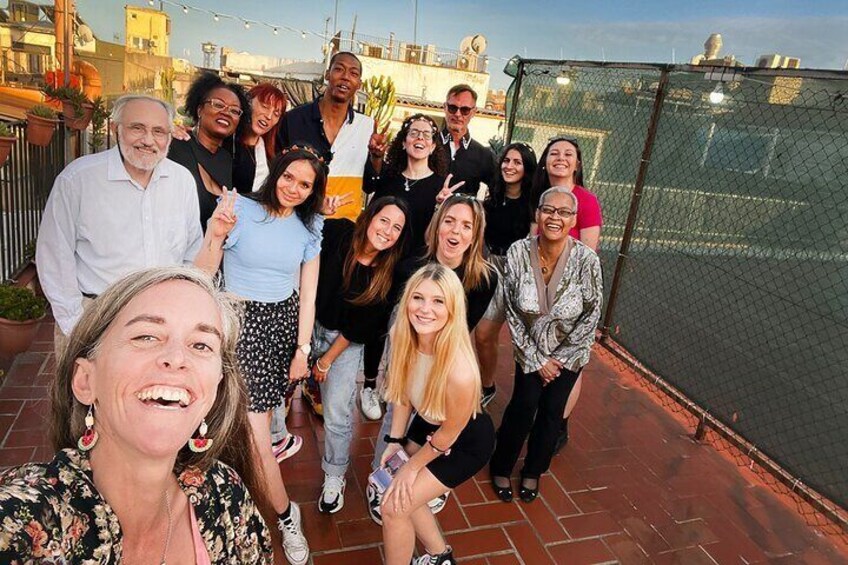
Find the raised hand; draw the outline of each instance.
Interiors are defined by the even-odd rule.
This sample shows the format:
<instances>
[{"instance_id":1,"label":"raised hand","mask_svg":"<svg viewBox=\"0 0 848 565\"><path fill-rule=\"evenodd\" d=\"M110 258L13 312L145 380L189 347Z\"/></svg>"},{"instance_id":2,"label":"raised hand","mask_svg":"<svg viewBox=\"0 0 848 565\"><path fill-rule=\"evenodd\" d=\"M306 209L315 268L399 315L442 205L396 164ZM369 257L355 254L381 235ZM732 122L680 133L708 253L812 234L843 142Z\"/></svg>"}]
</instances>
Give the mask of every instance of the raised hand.
<instances>
[{"instance_id":1,"label":"raised hand","mask_svg":"<svg viewBox=\"0 0 848 565\"><path fill-rule=\"evenodd\" d=\"M331 216L335 214L338 209L354 201L352 194L348 192L341 195L330 196L326 196L322 205L321 214L325 216Z\"/></svg>"},{"instance_id":2,"label":"raised hand","mask_svg":"<svg viewBox=\"0 0 848 565\"><path fill-rule=\"evenodd\" d=\"M466 181L462 181L453 185L450 185L450 182L454 174L449 174L446 178L442 188L436 197L436 201L439 205L452 195L456 190L464 185Z\"/></svg>"},{"instance_id":3,"label":"raised hand","mask_svg":"<svg viewBox=\"0 0 848 565\"><path fill-rule=\"evenodd\" d=\"M378 134L376 121L374 125L374 130L369 140L368 149L370 155L375 158L382 158L385 154L388 146L386 133L390 124L387 124Z\"/></svg>"},{"instance_id":4,"label":"raised hand","mask_svg":"<svg viewBox=\"0 0 848 565\"><path fill-rule=\"evenodd\" d=\"M234 211L236 199L238 195L235 189L228 190L223 186L223 193L214 211L207 224L207 230L213 237L222 239L226 237L235 225L237 218Z\"/></svg>"},{"instance_id":5,"label":"raised hand","mask_svg":"<svg viewBox=\"0 0 848 565\"><path fill-rule=\"evenodd\" d=\"M190 129L185 127L184 125L174 123L172 126L172 138L183 141L188 141L190 138Z\"/></svg>"}]
</instances>

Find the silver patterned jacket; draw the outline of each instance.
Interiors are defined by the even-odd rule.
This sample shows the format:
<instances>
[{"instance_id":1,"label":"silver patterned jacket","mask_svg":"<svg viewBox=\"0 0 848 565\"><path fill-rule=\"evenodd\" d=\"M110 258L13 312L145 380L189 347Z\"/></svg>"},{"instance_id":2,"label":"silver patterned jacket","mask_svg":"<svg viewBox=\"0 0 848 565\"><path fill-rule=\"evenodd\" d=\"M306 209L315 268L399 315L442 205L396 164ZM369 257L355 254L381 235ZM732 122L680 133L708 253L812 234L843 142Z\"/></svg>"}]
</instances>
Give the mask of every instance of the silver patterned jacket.
<instances>
[{"instance_id":1,"label":"silver patterned jacket","mask_svg":"<svg viewBox=\"0 0 848 565\"><path fill-rule=\"evenodd\" d=\"M536 371L551 357L562 363L565 368L576 372L588 362L602 305L602 278L599 258L595 252L579 241L572 239L573 246L567 258L561 256L552 274L550 288L546 288L539 263L537 235L516 242L508 249L505 273L506 316L513 342L515 359L525 373Z\"/></svg>"}]
</instances>

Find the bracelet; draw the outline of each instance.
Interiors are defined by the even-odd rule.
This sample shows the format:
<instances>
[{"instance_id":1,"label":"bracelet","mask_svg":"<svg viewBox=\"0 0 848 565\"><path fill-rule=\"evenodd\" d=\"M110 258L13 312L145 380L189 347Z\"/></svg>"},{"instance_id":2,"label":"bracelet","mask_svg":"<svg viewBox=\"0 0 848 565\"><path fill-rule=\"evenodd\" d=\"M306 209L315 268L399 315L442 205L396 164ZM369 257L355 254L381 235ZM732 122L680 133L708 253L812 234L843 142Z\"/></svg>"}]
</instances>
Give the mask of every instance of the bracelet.
<instances>
[{"instance_id":1,"label":"bracelet","mask_svg":"<svg viewBox=\"0 0 848 565\"><path fill-rule=\"evenodd\" d=\"M407 445L407 438L405 437L397 438L393 437L388 434L383 437L385 443L390 444L394 443L403 446Z\"/></svg>"},{"instance_id":2,"label":"bracelet","mask_svg":"<svg viewBox=\"0 0 848 565\"><path fill-rule=\"evenodd\" d=\"M332 363L331 363L325 368L321 366L320 359L316 359L315 363L317 368L319 372L323 373L327 373L330 369L332 367Z\"/></svg>"},{"instance_id":3,"label":"bracelet","mask_svg":"<svg viewBox=\"0 0 848 565\"><path fill-rule=\"evenodd\" d=\"M447 456L452 452L450 447L444 450L438 448L432 443L432 439L433 435L431 434L427 436L427 442L430 447L435 451L441 455Z\"/></svg>"}]
</instances>

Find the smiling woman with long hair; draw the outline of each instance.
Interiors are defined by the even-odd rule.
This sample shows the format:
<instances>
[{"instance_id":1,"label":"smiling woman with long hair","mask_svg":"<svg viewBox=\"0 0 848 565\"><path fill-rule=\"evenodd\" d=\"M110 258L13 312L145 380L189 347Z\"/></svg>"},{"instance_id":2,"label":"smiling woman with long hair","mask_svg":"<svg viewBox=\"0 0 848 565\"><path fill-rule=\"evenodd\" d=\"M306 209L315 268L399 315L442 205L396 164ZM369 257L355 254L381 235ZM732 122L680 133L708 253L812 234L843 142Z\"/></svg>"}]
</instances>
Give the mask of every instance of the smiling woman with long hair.
<instances>
[{"instance_id":1,"label":"smiling woman with long hair","mask_svg":"<svg viewBox=\"0 0 848 565\"><path fill-rule=\"evenodd\" d=\"M385 463L396 452L404 448L411 458L395 475L382 500L383 537L387 563L391 565L409 564L417 537L427 551L416 563L454 563L451 547L447 546L427 503L465 482L486 465L494 445L494 430L490 417L480 408L480 377L466 322L464 289L454 271L437 263L432 263L423 267L410 278L398 306L397 318L390 331L394 350L387 373L386 397L395 409L388 444L381 454L381 462Z\"/></svg>"},{"instance_id":2,"label":"smiling woman with long hair","mask_svg":"<svg viewBox=\"0 0 848 565\"><path fill-rule=\"evenodd\" d=\"M285 388L307 376L311 337L314 322L323 218L320 214L326 185L327 171L325 163L311 148L292 146L273 162L270 174L260 191L241 198L235 191L227 191L210 219L203 245L195 263L211 274L217 271L223 259L225 289L245 300L245 317L237 351L238 364L247 384L249 396L248 418L257 450L257 464L263 468L268 497L277 516L286 558L294 565L301 565L309 559L308 545L302 532L300 507L289 499L271 443L270 431L271 411L282 404Z\"/></svg>"}]
</instances>

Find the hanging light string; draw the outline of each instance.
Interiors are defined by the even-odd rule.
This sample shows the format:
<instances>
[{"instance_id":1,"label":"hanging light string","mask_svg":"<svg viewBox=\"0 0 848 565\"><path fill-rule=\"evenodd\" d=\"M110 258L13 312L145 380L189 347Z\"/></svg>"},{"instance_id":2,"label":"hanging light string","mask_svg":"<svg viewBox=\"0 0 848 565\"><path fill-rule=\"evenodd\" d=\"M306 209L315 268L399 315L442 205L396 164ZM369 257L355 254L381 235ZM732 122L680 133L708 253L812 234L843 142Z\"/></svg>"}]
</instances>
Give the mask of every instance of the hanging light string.
<instances>
[{"instance_id":1,"label":"hanging light string","mask_svg":"<svg viewBox=\"0 0 848 565\"><path fill-rule=\"evenodd\" d=\"M208 15L214 22L218 22L222 20L228 20L241 23L245 30L249 30L256 26L263 26L271 30L274 35L278 35L280 31L286 31L300 36L305 40L309 35L318 38L324 41L325 37L324 33L318 32L312 30L295 28L284 24L275 24L243 17L238 15L230 14L208 9L183 2L171 0L146 0L149 6L154 7L157 3L162 6L168 6L180 11L185 15L189 15L190 11ZM512 57L499 57L488 54L484 56L490 60L506 62L510 61Z\"/></svg>"}]
</instances>

